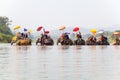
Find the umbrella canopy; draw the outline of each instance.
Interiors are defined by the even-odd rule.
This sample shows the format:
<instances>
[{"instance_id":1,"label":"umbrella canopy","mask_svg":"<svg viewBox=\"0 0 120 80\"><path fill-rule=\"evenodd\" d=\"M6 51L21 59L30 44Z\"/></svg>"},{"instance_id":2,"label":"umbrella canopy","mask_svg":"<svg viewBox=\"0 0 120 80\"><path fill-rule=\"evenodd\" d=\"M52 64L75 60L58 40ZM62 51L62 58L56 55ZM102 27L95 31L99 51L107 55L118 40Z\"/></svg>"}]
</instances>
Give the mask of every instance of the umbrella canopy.
<instances>
[{"instance_id":1,"label":"umbrella canopy","mask_svg":"<svg viewBox=\"0 0 120 80\"><path fill-rule=\"evenodd\" d=\"M79 31L79 27L75 27L73 30L73 32Z\"/></svg>"},{"instance_id":2,"label":"umbrella canopy","mask_svg":"<svg viewBox=\"0 0 120 80\"><path fill-rule=\"evenodd\" d=\"M19 26L14 26L14 30L19 29L21 27Z\"/></svg>"},{"instance_id":3,"label":"umbrella canopy","mask_svg":"<svg viewBox=\"0 0 120 80\"><path fill-rule=\"evenodd\" d=\"M26 27L25 29L24 27L24 31L27 31Z\"/></svg>"},{"instance_id":4,"label":"umbrella canopy","mask_svg":"<svg viewBox=\"0 0 120 80\"><path fill-rule=\"evenodd\" d=\"M91 33L95 33L98 32L94 29L91 29L90 31Z\"/></svg>"},{"instance_id":5,"label":"umbrella canopy","mask_svg":"<svg viewBox=\"0 0 120 80\"><path fill-rule=\"evenodd\" d=\"M120 32L115 32L112 34L117 35L119 35L120 33Z\"/></svg>"},{"instance_id":6,"label":"umbrella canopy","mask_svg":"<svg viewBox=\"0 0 120 80\"><path fill-rule=\"evenodd\" d=\"M41 26L39 27L38 27L36 31L40 31L43 27Z\"/></svg>"},{"instance_id":7,"label":"umbrella canopy","mask_svg":"<svg viewBox=\"0 0 120 80\"><path fill-rule=\"evenodd\" d=\"M99 30L98 32L99 34L103 34L104 32L104 30Z\"/></svg>"},{"instance_id":8,"label":"umbrella canopy","mask_svg":"<svg viewBox=\"0 0 120 80\"><path fill-rule=\"evenodd\" d=\"M31 31L33 30L28 30L29 33L33 32Z\"/></svg>"},{"instance_id":9,"label":"umbrella canopy","mask_svg":"<svg viewBox=\"0 0 120 80\"><path fill-rule=\"evenodd\" d=\"M49 31L45 31L45 34L49 34Z\"/></svg>"},{"instance_id":10,"label":"umbrella canopy","mask_svg":"<svg viewBox=\"0 0 120 80\"><path fill-rule=\"evenodd\" d=\"M63 30L67 27L64 26L62 26L58 28L60 29L58 30Z\"/></svg>"}]
</instances>

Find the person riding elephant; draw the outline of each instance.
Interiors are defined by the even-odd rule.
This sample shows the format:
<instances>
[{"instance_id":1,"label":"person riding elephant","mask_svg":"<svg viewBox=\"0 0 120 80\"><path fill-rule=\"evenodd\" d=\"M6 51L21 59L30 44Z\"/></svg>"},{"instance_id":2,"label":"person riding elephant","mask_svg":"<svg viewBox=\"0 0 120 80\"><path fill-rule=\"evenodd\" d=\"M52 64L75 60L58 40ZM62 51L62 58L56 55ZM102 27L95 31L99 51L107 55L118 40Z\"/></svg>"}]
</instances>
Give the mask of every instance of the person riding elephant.
<instances>
[{"instance_id":1,"label":"person riding elephant","mask_svg":"<svg viewBox=\"0 0 120 80\"><path fill-rule=\"evenodd\" d=\"M105 37L105 36L101 34L98 41L97 40L97 45L109 45L109 43L107 37Z\"/></svg>"},{"instance_id":2,"label":"person riding elephant","mask_svg":"<svg viewBox=\"0 0 120 80\"><path fill-rule=\"evenodd\" d=\"M78 39L74 40L74 45L85 45L85 40L82 39L82 36L80 32L76 34L76 38Z\"/></svg>"},{"instance_id":3,"label":"person riding elephant","mask_svg":"<svg viewBox=\"0 0 120 80\"><path fill-rule=\"evenodd\" d=\"M44 45L44 38L43 40L44 36L43 34L40 34L39 38L36 40L36 46L39 42L41 45Z\"/></svg>"},{"instance_id":4,"label":"person riding elephant","mask_svg":"<svg viewBox=\"0 0 120 80\"><path fill-rule=\"evenodd\" d=\"M61 45L62 40L63 42L64 34L62 34L57 40L57 44L58 46L60 42Z\"/></svg>"},{"instance_id":5,"label":"person riding elephant","mask_svg":"<svg viewBox=\"0 0 120 80\"><path fill-rule=\"evenodd\" d=\"M15 42L16 44L17 45L31 45L31 39L27 37L29 36L27 34L18 32L17 34L16 32L16 36L14 36L11 42L11 44L12 46Z\"/></svg>"},{"instance_id":6,"label":"person riding elephant","mask_svg":"<svg viewBox=\"0 0 120 80\"><path fill-rule=\"evenodd\" d=\"M54 45L54 43L53 39L49 36L46 36L48 37L44 39L44 44L47 45Z\"/></svg>"},{"instance_id":7,"label":"person riding elephant","mask_svg":"<svg viewBox=\"0 0 120 80\"><path fill-rule=\"evenodd\" d=\"M46 34L41 34L39 38L37 39L36 44L36 46L39 42L40 44L41 45L54 45L54 42L52 38Z\"/></svg>"},{"instance_id":8,"label":"person riding elephant","mask_svg":"<svg viewBox=\"0 0 120 80\"><path fill-rule=\"evenodd\" d=\"M86 45L96 45L97 44L96 40L97 41L96 37L94 37L93 35L89 37L88 38L86 42Z\"/></svg>"},{"instance_id":9,"label":"person riding elephant","mask_svg":"<svg viewBox=\"0 0 120 80\"><path fill-rule=\"evenodd\" d=\"M114 41L113 45L120 45L120 39L116 37L115 39L115 43Z\"/></svg>"},{"instance_id":10,"label":"person riding elephant","mask_svg":"<svg viewBox=\"0 0 120 80\"><path fill-rule=\"evenodd\" d=\"M61 38L58 38L57 42L57 46L59 42L61 45L73 45L73 41L70 39L68 34L64 33L59 37Z\"/></svg>"}]
</instances>

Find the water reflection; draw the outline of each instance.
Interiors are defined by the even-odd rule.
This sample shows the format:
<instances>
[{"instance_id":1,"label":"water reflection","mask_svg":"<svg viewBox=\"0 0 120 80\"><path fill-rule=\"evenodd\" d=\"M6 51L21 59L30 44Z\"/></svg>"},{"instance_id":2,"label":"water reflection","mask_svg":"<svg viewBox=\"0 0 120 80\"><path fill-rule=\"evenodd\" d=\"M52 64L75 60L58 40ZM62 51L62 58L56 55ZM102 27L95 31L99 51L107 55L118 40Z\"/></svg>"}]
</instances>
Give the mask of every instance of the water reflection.
<instances>
[{"instance_id":1,"label":"water reflection","mask_svg":"<svg viewBox=\"0 0 120 80\"><path fill-rule=\"evenodd\" d=\"M106 49L107 47L107 45L102 45L104 46L99 46L101 50L102 49Z\"/></svg>"},{"instance_id":2,"label":"water reflection","mask_svg":"<svg viewBox=\"0 0 120 80\"><path fill-rule=\"evenodd\" d=\"M120 47L119 45L114 45L115 50L116 49L119 49Z\"/></svg>"},{"instance_id":3,"label":"water reflection","mask_svg":"<svg viewBox=\"0 0 120 80\"><path fill-rule=\"evenodd\" d=\"M52 49L54 47L52 46L37 46L37 49L40 50L45 50Z\"/></svg>"},{"instance_id":4,"label":"water reflection","mask_svg":"<svg viewBox=\"0 0 120 80\"><path fill-rule=\"evenodd\" d=\"M87 46L92 50L96 50L96 46Z\"/></svg>"},{"instance_id":5,"label":"water reflection","mask_svg":"<svg viewBox=\"0 0 120 80\"><path fill-rule=\"evenodd\" d=\"M14 51L11 53L16 53L17 54L22 53L20 54L24 53L26 54L27 53L31 53L29 52L31 48L31 46L10 46L13 48L10 48Z\"/></svg>"},{"instance_id":6,"label":"water reflection","mask_svg":"<svg viewBox=\"0 0 120 80\"><path fill-rule=\"evenodd\" d=\"M10 46L2 45L4 46L0 46L0 79L3 80L119 80L120 78L119 74L120 72L120 50L120 46Z\"/></svg>"},{"instance_id":7,"label":"water reflection","mask_svg":"<svg viewBox=\"0 0 120 80\"><path fill-rule=\"evenodd\" d=\"M82 46L77 46L76 44L75 49L82 49Z\"/></svg>"},{"instance_id":8,"label":"water reflection","mask_svg":"<svg viewBox=\"0 0 120 80\"><path fill-rule=\"evenodd\" d=\"M62 45L64 46L59 46L61 50L62 49L64 50L69 49L69 44L68 46L66 45Z\"/></svg>"}]
</instances>

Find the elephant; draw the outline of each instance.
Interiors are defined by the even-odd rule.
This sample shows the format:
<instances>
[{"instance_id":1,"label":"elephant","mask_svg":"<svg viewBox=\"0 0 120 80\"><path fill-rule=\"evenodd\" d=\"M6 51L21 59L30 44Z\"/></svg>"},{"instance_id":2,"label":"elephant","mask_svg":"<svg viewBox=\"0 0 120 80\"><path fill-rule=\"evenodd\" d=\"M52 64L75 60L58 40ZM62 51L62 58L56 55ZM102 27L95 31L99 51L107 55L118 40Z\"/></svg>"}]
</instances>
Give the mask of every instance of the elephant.
<instances>
[{"instance_id":1,"label":"elephant","mask_svg":"<svg viewBox=\"0 0 120 80\"><path fill-rule=\"evenodd\" d=\"M47 38L41 37L43 38L39 38L36 40L36 44L37 46L39 42L40 44L41 45L54 45L54 43L53 39L49 37Z\"/></svg>"},{"instance_id":2,"label":"elephant","mask_svg":"<svg viewBox=\"0 0 120 80\"><path fill-rule=\"evenodd\" d=\"M85 45L85 40L81 38L76 39L78 40L74 40L74 45Z\"/></svg>"},{"instance_id":3,"label":"elephant","mask_svg":"<svg viewBox=\"0 0 120 80\"><path fill-rule=\"evenodd\" d=\"M29 39L19 39L21 40L17 40L16 45L21 45L19 46L24 45L26 46L27 45L31 45L31 40Z\"/></svg>"},{"instance_id":4,"label":"elephant","mask_svg":"<svg viewBox=\"0 0 120 80\"><path fill-rule=\"evenodd\" d=\"M108 43L107 39L108 41L107 37L106 37L102 35L98 38L100 39L97 41L97 45L109 45L109 41Z\"/></svg>"},{"instance_id":5,"label":"elephant","mask_svg":"<svg viewBox=\"0 0 120 80\"><path fill-rule=\"evenodd\" d=\"M74 41L74 45L85 45L85 40L83 39L82 38L81 32L77 33L75 34L77 35L75 35L77 39L75 40Z\"/></svg>"},{"instance_id":6,"label":"elephant","mask_svg":"<svg viewBox=\"0 0 120 80\"><path fill-rule=\"evenodd\" d=\"M114 43L112 44L115 45L120 45L120 40L117 38L116 38Z\"/></svg>"},{"instance_id":7,"label":"elephant","mask_svg":"<svg viewBox=\"0 0 120 80\"><path fill-rule=\"evenodd\" d=\"M96 45L97 44L96 39L94 36L90 36L86 41L86 45Z\"/></svg>"},{"instance_id":8,"label":"elephant","mask_svg":"<svg viewBox=\"0 0 120 80\"><path fill-rule=\"evenodd\" d=\"M17 46L18 44L19 46L23 45L28 46L26 45L31 45L31 39L20 39L15 41L13 40L12 39L11 44L12 46L15 42Z\"/></svg>"},{"instance_id":9,"label":"elephant","mask_svg":"<svg viewBox=\"0 0 120 80\"><path fill-rule=\"evenodd\" d=\"M70 38L66 39L60 37L59 39L58 37L57 44L57 46L60 42L61 45L73 45L73 42Z\"/></svg>"}]
</instances>

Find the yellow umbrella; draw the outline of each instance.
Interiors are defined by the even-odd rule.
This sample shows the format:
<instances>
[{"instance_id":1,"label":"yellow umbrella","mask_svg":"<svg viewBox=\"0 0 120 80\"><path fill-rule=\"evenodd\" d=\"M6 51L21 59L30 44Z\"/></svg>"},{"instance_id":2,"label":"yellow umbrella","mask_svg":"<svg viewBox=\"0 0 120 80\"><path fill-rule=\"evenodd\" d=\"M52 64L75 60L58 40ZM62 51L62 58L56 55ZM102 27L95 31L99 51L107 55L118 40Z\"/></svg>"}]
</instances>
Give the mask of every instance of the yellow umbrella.
<instances>
[{"instance_id":1,"label":"yellow umbrella","mask_svg":"<svg viewBox=\"0 0 120 80\"><path fill-rule=\"evenodd\" d=\"M31 30L27 31L30 33L33 31Z\"/></svg>"},{"instance_id":2,"label":"yellow umbrella","mask_svg":"<svg viewBox=\"0 0 120 80\"><path fill-rule=\"evenodd\" d=\"M98 32L94 29L91 29L90 31L91 33L95 33Z\"/></svg>"},{"instance_id":3,"label":"yellow umbrella","mask_svg":"<svg viewBox=\"0 0 120 80\"><path fill-rule=\"evenodd\" d=\"M19 29L21 27L19 26L14 26L14 30Z\"/></svg>"},{"instance_id":4,"label":"yellow umbrella","mask_svg":"<svg viewBox=\"0 0 120 80\"><path fill-rule=\"evenodd\" d=\"M93 35L94 36L95 36L97 31L95 29L91 29L90 31Z\"/></svg>"}]
</instances>

